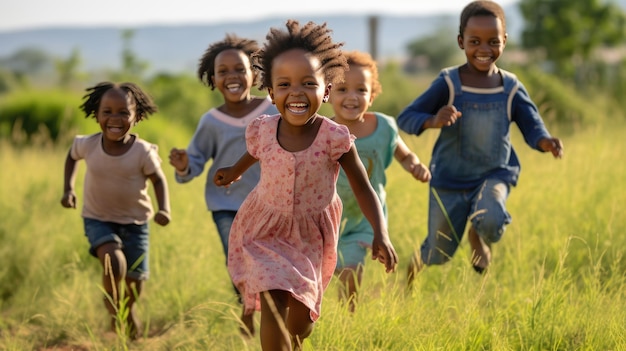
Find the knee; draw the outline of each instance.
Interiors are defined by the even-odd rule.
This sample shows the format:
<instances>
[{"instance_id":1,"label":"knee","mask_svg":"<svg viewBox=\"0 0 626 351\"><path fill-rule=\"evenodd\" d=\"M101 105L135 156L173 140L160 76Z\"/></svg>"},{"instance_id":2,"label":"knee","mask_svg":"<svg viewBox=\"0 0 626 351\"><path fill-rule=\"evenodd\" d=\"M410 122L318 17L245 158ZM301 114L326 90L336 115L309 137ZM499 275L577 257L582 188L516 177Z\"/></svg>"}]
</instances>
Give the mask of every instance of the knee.
<instances>
[{"instance_id":1,"label":"knee","mask_svg":"<svg viewBox=\"0 0 626 351\"><path fill-rule=\"evenodd\" d=\"M449 247L446 249L437 247L433 248L423 246L420 251L421 259L424 265L430 266L431 265L442 265L450 261L456 250L456 247Z\"/></svg>"},{"instance_id":2,"label":"knee","mask_svg":"<svg viewBox=\"0 0 626 351\"><path fill-rule=\"evenodd\" d=\"M105 275L111 274L118 279L125 276L127 268L127 264L126 259L123 253L120 249L118 243L107 243L97 248L97 255L103 267Z\"/></svg>"},{"instance_id":3,"label":"knee","mask_svg":"<svg viewBox=\"0 0 626 351\"><path fill-rule=\"evenodd\" d=\"M490 243L495 243L499 241L502 237L505 231L507 224L511 221L506 214L507 213L503 213L495 216L493 215L486 215L479 218L478 217L472 221L472 224L475 229L477 233L485 242Z\"/></svg>"},{"instance_id":4,"label":"knee","mask_svg":"<svg viewBox=\"0 0 626 351\"><path fill-rule=\"evenodd\" d=\"M291 336L298 336L299 340L303 340L309 336L312 332L314 328L314 323L310 320L302 320L297 323L288 323L288 329Z\"/></svg>"}]
</instances>

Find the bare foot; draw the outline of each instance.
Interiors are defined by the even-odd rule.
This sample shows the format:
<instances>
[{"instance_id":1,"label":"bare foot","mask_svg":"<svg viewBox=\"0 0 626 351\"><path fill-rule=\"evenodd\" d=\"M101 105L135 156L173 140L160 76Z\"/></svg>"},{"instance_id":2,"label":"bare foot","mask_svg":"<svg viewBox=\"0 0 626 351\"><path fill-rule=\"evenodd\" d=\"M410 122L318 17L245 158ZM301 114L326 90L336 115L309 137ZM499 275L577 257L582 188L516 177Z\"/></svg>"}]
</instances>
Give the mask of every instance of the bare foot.
<instances>
[{"instance_id":1,"label":"bare foot","mask_svg":"<svg viewBox=\"0 0 626 351\"><path fill-rule=\"evenodd\" d=\"M254 336L255 332L254 323L254 314L252 313L247 315L242 310L241 321L243 325L241 326L240 327L240 331L243 336L250 337Z\"/></svg>"},{"instance_id":2,"label":"bare foot","mask_svg":"<svg viewBox=\"0 0 626 351\"><path fill-rule=\"evenodd\" d=\"M483 273L487 269L490 264L491 258L491 250L489 245L484 242L476 232L472 226L468 232L468 240L470 244L471 250L471 260L473 268L479 273Z\"/></svg>"},{"instance_id":3,"label":"bare foot","mask_svg":"<svg viewBox=\"0 0 626 351\"><path fill-rule=\"evenodd\" d=\"M407 276L407 289L412 289L412 284L414 280L416 275L423 269L424 265L423 261L421 259L419 251L415 251L412 256L408 267Z\"/></svg>"}]
</instances>

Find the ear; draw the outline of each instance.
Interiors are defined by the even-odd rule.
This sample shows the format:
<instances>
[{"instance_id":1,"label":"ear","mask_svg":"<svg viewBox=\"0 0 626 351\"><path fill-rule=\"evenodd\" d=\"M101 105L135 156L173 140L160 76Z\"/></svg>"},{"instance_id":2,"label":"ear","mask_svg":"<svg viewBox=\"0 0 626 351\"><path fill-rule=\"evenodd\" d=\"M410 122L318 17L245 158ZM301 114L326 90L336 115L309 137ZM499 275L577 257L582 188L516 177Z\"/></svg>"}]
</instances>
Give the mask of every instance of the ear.
<instances>
[{"instance_id":1,"label":"ear","mask_svg":"<svg viewBox=\"0 0 626 351\"><path fill-rule=\"evenodd\" d=\"M331 89L332 89L332 84L330 83L326 86L325 90L323 100L324 103L328 102Z\"/></svg>"},{"instance_id":2,"label":"ear","mask_svg":"<svg viewBox=\"0 0 626 351\"><path fill-rule=\"evenodd\" d=\"M463 39L464 38L460 35L458 35L457 38L457 42L460 49L464 50Z\"/></svg>"},{"instance_id":3,"label":"ear","mask_svg":"<svg viewBox=\"0 0 626 351\"><path fill-rule=\"evenodd\" d=\"M269 97L270 97L272 104L276 105L275 104L273 90L272 88L267 88Z\"/></svg>"},{"instance_id":4,"label":"ear","mask_svg":"<svg viewBox=\"0 0 626 351\"><path fill-rule=\"evenodd\" d=\"M503 46L506 46L507 39L508 37L508 33L505 33L504 36L503 42Z\"/></svg>"}]
</instances>

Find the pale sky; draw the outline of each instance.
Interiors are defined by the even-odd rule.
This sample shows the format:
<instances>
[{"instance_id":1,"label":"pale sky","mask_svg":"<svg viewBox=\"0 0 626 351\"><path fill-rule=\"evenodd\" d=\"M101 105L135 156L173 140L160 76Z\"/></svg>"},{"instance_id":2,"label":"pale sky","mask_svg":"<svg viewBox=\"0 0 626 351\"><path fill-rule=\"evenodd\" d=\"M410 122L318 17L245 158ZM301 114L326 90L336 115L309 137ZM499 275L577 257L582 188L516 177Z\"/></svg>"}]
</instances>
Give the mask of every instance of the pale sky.
<instances>
[{"instance_id":1,"label":"pale sky","mask_svg":"<svg viewBox=\"0 0 626 351\"><path fill-rule=\"evenodd\" d=\"M374 14L389 15L458 14L470 0L300 0L294 1L248 0L61 0L0 0L0 32L25 29L37 29L47 27L67 27L122 26L131 28L146 25L160 25L211 24L240 21L258 20L268 18L309 15L313 16L326 15L370 15ZM516 3L519 0L500 0L496 2L504 6Z\"/></svg>"}]
</instances>

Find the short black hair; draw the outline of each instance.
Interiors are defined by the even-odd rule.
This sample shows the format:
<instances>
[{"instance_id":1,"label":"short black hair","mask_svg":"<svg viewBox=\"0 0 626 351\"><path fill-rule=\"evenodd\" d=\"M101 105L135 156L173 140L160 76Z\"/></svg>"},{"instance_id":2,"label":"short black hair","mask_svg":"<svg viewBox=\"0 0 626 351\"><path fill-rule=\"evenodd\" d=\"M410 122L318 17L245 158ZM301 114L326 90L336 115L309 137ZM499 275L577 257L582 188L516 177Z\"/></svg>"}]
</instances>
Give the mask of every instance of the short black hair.
<instances>
[{"instance_id":1,"label":"short black hair","mask_svg":"<svg viewBox=\"0 0 626 351\"><path fill-rule=\"evenodd\" d=\"M223 40L214 43L209 46L199 61L199 64L197 73L198 77L203 84L214 90L215 87L211 77L215 75L215 60L218 54L225 50L232 49L240 50L250 57L253 53L259 49L257 41L250 39L240 37L235 34L227 34Z\"/></svg>"},{"instance_id":2,"label":"short black hair","mask_svg":"<svg viewBox=\"0 0 626 351\"><path fill-rule=\"evenodd\" d=\"M272 63L275 58L286 51L293 49L302 49L311 53L321 61L321 69L324 73L326 82L331 83L337 78L343 76L343 71L349 68L346 59L342 53L341 48L344 43L337 43L332 41L331 32L326 23L319 25L311 21L301 27L297 20L287 20L286 25L287 31L272 27L266 37L266 42L263 47L252 56L254 68L260 72L260 89L271 87L272 83Z\"/></svg>"},{"instance_id":3,"label":"short black hair","mask_svg":"<svg viewBox=\"0 0 626 351\"><path fill-rule=\"evenodd\" d=\"M480 16L492 16L501 20L503 28L506 33L506 21L504 11L502 7L497 3L493 1L487 0L478 0L470 3L464 8L460 16L459 36L463 37L463 34L468 22L471 17Z\"/></svg>"},{"instance_id":4,"label":"short black hair","mask_svg":"<svg viewBox=\"0 0 626 351\"><path fill-rule=\"evenodd\" d=\"M135 101L136 107L136 122L147 119L149 114L156 113L158 110L157 105L153 102L152 98L137 85L131 82L115 83L106 81L85 89L88 93L83 96L84 101L80 107L81 110L85 113L85 117L88 118L91 116L95 118L101 102L102 96L109 90L119 88L132 96Z\"/></svg>"}]
</instances>

